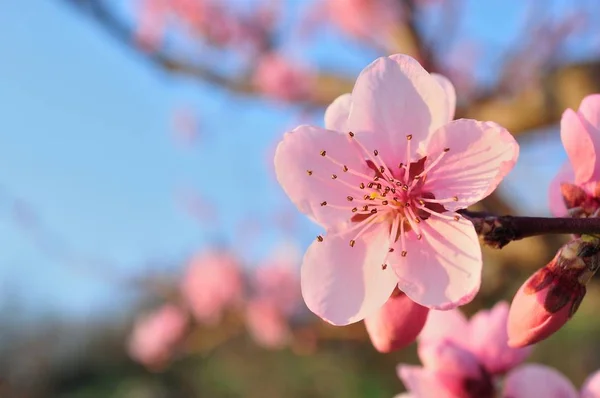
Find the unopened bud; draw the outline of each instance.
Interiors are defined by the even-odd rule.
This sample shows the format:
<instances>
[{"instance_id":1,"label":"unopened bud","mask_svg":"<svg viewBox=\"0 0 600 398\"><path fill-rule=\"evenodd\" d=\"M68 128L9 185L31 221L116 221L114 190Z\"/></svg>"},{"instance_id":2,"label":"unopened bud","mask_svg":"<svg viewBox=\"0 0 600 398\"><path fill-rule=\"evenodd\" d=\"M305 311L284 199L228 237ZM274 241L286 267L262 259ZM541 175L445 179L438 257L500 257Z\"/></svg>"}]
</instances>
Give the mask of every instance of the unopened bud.
<instances>
[{"instance_id":1,"label":"unopened bud","mask_svg":"<svg viewBox=\"0 0 600 398\"><path fill-rule=\"evenodd\" d=\"M386 303L374 314L365 319L365 325L373 345L378 352L386 353L401 349L413 342L424 326L429 310L413 301L401 291L396 288Z\"/></svg>"},{"instance_id":2,"label":"unopened bud","mask_svg":"<svg viewBox=\"0 0 600 398\"><path fill-rule=\"evenodd\" d=\"M521 347L536 343L548 337L562 327L576 312L586 292L586 284L597 270L599 262L598 243L581 238L573 241L563 246L552 261L547 265L533 274L521 287L514 297L509 313L508 324L509 346L516 347Z\"/></svg>"}]
</instances>

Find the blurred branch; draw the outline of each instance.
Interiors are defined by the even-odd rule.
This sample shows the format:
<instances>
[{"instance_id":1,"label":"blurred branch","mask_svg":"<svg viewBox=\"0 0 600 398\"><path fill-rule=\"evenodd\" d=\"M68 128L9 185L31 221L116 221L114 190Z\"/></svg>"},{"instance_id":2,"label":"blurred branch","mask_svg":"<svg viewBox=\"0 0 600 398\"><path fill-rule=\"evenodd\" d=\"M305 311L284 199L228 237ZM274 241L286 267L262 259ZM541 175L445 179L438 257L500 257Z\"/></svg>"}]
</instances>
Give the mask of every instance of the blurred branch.
<instances>
[{"instance_id":1,"label":"blurred branch","mask_svg":"<svg viewBox=\"0 0 600 398\"><path fill-rule=\"evenodd\" d=\"M600 60L560 66L542 76L539 82L531 82L523 87L518 92L509 95L502 93L500 88L492 89L457 110L457 116L498 122L516 135L521 134L526 131L551 125L559 120L563 110L568 107L576 107L581 99L586 95L600 90ZM235 92L245 94L259 94L247 78L232 78L218 73L205 66L174 57L161 50L152 53L141 50L135 41L132 29L127 22L119 18L106 2L93 0L63 0L95 21L121 43L160 68L170 73L181 74L211 83ZM318 76L314 94L307 105L326 106L338 95L351 90L353 83L351 79L331 74L325 73ZM419 58L432 71L436 70L434 56L423 45L411 15L408 22L397 36L403 40L399 47Z\"/></svg>"}]
</instances>

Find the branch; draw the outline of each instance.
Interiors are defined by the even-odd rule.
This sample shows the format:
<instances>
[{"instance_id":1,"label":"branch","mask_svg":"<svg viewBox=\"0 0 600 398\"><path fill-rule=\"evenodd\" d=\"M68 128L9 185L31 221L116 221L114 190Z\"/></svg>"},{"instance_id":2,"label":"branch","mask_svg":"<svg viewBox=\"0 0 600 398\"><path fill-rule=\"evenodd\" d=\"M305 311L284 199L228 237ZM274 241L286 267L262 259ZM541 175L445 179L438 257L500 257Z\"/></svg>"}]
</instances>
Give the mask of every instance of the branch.
<instances>
[{"instance_id":1,"label":"branch","mask_svg":"<svg viewBox=\"0 0 600 398\"><path fill-rule=\"evenodd\" d=\"M530 130L550 126L558 122L565 108L577 108L583 96L600 91L600 59L592 62L564 65L544 74L539 82L531 82L515 94L506 97L500 88L493 88L482 94L469 103L457 109L456 117L495 121L505 127L516 136ZM62 0L93 19L117 40L148 61L170 73L181 74L211 83L235 92L250 95L260 95L247 76L234 78L220 74L203 65L175 57L171 54L159 51L152 53L142 52L133 39L132 28L112 11L106 2L94 0ZM339 95L352 90L353 79L326 72L317 76L313 95L304 105L323 107L329 105ZM414 46L422 46L415 27L409 25L404 29L406 38ZM426 65L434 62L435 54L427 53L425 48L417 48Z\"/></svg>"},{"instance_id":2,"label":"branch","mask_svg":"<svg viewBox=\"0 0 600 398\"><path fill-rule=\"evenodd\" d=\"M512 241L540 235L555 234L595 235L600 234L600 218L557 218L535 217L498 216L480 212L474 212L463 210L458 212L472 222L478 235L482 238L485 244L498 249L503 247Z\"/></svg>"}]
</instances>

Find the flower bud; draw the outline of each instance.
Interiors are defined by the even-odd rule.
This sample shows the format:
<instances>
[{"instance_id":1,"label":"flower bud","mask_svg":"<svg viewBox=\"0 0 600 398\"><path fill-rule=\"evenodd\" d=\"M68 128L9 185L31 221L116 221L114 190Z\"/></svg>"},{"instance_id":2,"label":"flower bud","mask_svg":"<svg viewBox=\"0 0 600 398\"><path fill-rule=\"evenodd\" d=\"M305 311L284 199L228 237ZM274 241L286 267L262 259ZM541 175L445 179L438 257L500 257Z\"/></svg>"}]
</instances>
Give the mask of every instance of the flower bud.
<instances>
[{"instance_id":1,"label":"flower bud","mask_svg":"<svg viewBox=\"0 0 600 398\"><path fill-rule=\"evenodd\" d=\"M514 297L509 314L508 323L509 347L521 347L536 343L548 337L562 327L573 315L577 310L586 292L586 284L596 271L599 263L598 243L581 238L573 241L562 247L555 257L548 265L534 273L521 287Z\"/></svg>"},{"instance_id":2,"label":"flower bud","mask_svg":"<svg viewBox=\"0 0 600 398\"><path fill-rule=\"evenodd\" d=\"M565 205L572 217L579 217L584 216L588 217L597 215L600 208L600 203L597 198L597 196L599 185L596 183L591 183L585 184L586 189L580 186L568 183L561 183L560 188ZM588 193L589 190L592 194Z\"/></svg>"},{"instance_id":3,"label":"flower bud","mask_svg":"<svg viewBox=\"0 0 600 398\"><path fill-rule=\"evenodd\" d=\"M386 353L401 349L413 342L424 326L429 310L413 301L397 288L396 288L386 303L374 314L365 319L365 325L373 345L378 352Z\"/></svg>"}]
</instances>

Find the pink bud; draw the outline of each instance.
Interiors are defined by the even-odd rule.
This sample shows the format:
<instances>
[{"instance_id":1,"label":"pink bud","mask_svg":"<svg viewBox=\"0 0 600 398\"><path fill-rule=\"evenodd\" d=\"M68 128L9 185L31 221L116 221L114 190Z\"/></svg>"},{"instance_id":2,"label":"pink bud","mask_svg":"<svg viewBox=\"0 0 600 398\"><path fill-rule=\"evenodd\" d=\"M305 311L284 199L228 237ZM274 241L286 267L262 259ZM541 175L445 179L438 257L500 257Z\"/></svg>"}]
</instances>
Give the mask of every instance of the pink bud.
<instances>
[{"instance_id":1,"label":"pink bud","mask_svg":"<svg viewBox=\"0 0 600 398\"><path fill-rule=\"evenodd\" d=\"M177 306L171 304L167 304L153 312L141 317L136 322L133 330L128 342L128 350L131 357L152 370L160 370L170 361L176 347L185 336L188 322L186 314Z\"/></svg>"},{"instance_id":2,"label":"pink bud","mask_svg":"<svg viewBox=\"0 0 600 398\"><path fill-rule=\"evenodd\" d=\"M429 310L413 301L397 288L396 288L386 303L374 314L365 319L365 325L373 345L378 352L386 353L401 349L413 342L424 326Z\"/></svg>"},{"instance_id":3,"label":"pink bud","mask_svg":"<svg viewBox=\"0 0 600 398\"><path fill-rule=\"evenodd\" d=\"M571 317L577 310L586 292L585 285L597 268L598 257L589 244L579 238L565 245L548 265L535 273L524 283L516 294L511 305L508 322L509 347L521 347L541 341L560 329Z\"/></svg>"}]
</instances>

